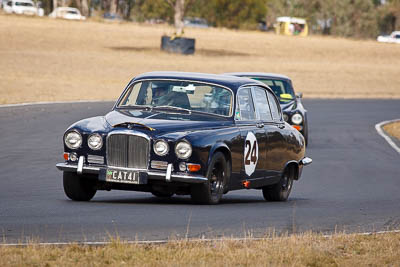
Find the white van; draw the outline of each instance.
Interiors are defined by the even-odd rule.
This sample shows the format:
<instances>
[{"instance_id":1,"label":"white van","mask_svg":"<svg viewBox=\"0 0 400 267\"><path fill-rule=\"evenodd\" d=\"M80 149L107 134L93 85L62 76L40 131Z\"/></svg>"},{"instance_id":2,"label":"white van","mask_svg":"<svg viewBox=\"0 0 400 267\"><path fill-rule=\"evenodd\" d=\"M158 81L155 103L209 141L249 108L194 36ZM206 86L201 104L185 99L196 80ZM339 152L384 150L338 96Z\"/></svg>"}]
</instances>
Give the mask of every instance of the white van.
<instances>
[{"instance_id":1,"label":"white van","mask_svg":"<svg viewBox=\"0 0 400 267\"><path fill-rule=\"evenodd\" d=\"M43 16L43 13L41 7L39 10L36 6L31 0L9 0L4 6L3 10L7 13L21 14L30 15L36 15Z\"/></svg>"}]
</instances>

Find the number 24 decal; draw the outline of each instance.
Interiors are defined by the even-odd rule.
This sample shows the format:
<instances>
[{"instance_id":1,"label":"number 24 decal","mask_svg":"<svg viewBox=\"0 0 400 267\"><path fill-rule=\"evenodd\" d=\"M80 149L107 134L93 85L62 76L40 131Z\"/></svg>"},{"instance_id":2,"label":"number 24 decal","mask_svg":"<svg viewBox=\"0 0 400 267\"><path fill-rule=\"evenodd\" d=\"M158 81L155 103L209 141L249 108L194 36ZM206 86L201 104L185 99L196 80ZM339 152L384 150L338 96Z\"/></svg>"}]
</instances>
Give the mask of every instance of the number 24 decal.
<instances>
[{"instance_id":1,"label":"number 24 decal","mask_svg":"<svg viewBox=\"0 0 400 267\"><path fill-rule=\"evenodd\" d=\"M251 163L256 164L257 160L257 141L255 140L252 145L251 140L246 140L246 145L245 143L247 153L245 159L245 163L246 165L250 165Z\"/></svg>"},{"instance_id":2,"label":"number 24 decal","mask_svg":"<svg viewBox=\"0 0 400 267\"><path fill-rule=\"evenodd\" d=\"M258 159L258 145L256 136L250 130L247 134L244 145L244 159L245 173L249 176L251 176L254 172L255 171Z\"/></svg>"}]
</instances>

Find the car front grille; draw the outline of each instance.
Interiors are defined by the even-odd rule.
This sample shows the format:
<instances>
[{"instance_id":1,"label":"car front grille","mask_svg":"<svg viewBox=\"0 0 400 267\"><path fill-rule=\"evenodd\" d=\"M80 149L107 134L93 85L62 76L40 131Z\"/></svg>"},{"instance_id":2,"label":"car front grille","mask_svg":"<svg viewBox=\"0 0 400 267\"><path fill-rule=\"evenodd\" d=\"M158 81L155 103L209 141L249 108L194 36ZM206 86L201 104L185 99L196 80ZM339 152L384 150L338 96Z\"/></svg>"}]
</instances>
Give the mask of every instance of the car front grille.
<instances>
[{"instance_id":1,"label":"car front grille","mask_svg":"<svg viewBox=\"0 0 400 267\"><path fill-rule=\"evenodd\" d=\"M148 169L149 147L149 140L144 137L136 135L117 134L113 134L108 136L107 143L107 162L108 166L115 167L129 168L142 169Z\"/></svg>"}]
</instances>

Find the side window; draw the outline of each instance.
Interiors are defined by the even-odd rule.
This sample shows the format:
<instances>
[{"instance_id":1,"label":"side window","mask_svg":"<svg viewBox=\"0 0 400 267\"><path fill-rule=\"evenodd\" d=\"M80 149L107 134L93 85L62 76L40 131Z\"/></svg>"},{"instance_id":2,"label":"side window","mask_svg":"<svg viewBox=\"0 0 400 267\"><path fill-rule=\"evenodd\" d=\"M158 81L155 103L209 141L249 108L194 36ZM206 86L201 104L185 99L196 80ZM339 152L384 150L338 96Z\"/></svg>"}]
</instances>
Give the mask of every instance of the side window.
<instances>
[{"instance_id":1,"label":"side window","mask_svg":"<svg viewBox=\"0 0 400 267\"><path fill-rule=\"evenodd\" d=\"M281 116L279 110L278 104L275 98L272 94L273 93L267 92L268 96L268 98L271 110L273 120L276 121L277 121L281 120Z\"/></svg>"},{"instance_id":2,"label":"side window","mask_svg":"<svg viewBox=\"0 0 400 267\"><path fill-rule=\"evenodd\" d=\"M259 119L263 121L272 121L272 118L270 109L269 104L267 99L266 90L262 88L258 87L254 87L254 97L257 114Z\"/></svg>"},{"instance_id":3,"label":"side window","mask_svg":"<svg viewBox=\"0 0 400 267\"><path fill-rule=\"evenodd\" d=\"M239 109L240 113L236 116L237 119L242 120L254 120L255 118L255 114L253 102L252 100L250 88L243 88L245 89L240 89L237 96L238 100L238 104L237 109Z\"/></svg>"}]
</instances>

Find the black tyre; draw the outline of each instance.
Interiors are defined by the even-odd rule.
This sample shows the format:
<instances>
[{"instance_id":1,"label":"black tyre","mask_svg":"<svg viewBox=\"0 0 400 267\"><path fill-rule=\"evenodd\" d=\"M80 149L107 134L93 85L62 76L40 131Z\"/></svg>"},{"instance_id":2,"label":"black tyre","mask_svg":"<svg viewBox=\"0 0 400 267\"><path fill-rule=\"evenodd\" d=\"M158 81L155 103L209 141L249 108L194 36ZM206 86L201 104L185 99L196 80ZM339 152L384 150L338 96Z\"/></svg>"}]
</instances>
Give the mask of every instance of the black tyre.
<instances>
[{"instance_id":1,"label":"black tyre","mask_svg":"<svg viewBox=\"0 0 400 267\"><path fill-rule=\"evenodd\" d=\"M95 181L89 178L79 176L75 173L69 172L63 172L63 183L64 191L68 198L75 201L87 201L91 200L94 196L97 190L95 188Z\"/></svg>"},{"instance_id":2,"label":"black tyre","mask_svg":"<svg viewBox=\"0 0 400 267\"><path fill-rule=\"evenodd\" d=\"M262 189L263 195L265 200L270 201L286 201L288 198L290 194L293 184L293 176L288 167L284 172L280 180L277 184L272 185L263 187Z\"/></svg>"},{"instance_id":3,"label":"black tyre","mask_svg":"<svg viewBox=\"0 0 400 267\"><path fill-rule=\"evenodd\" d=\"M208 180L205 184L193 185L191 189L191 197L194 202L200 204L218 204L224 192L224 188L226 185L230 175L230 165L225 158L224 154L220 152L216 152L213 156L207 171L207 176Z\"/></svg>"}]
</instances>

